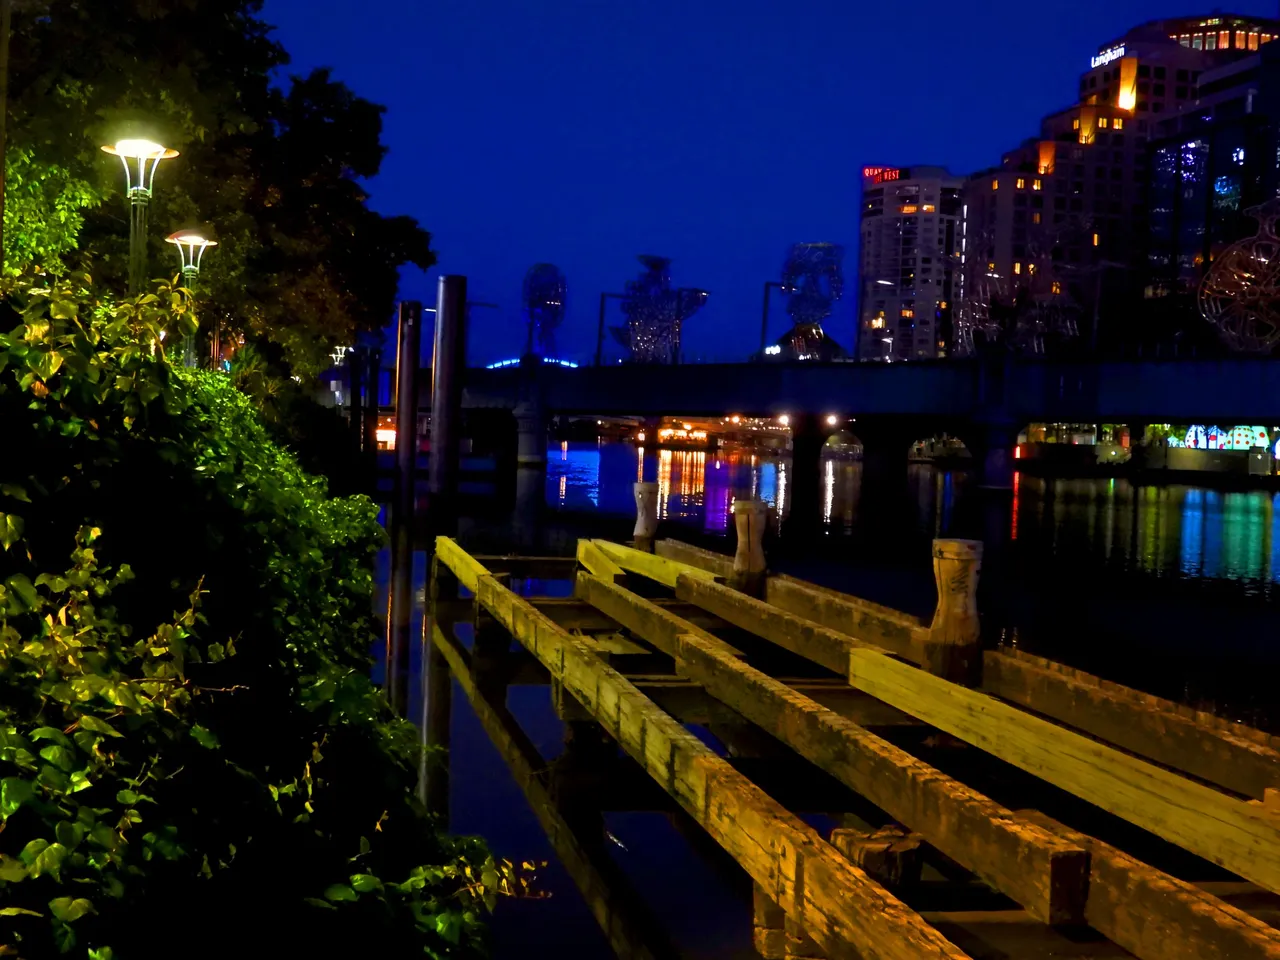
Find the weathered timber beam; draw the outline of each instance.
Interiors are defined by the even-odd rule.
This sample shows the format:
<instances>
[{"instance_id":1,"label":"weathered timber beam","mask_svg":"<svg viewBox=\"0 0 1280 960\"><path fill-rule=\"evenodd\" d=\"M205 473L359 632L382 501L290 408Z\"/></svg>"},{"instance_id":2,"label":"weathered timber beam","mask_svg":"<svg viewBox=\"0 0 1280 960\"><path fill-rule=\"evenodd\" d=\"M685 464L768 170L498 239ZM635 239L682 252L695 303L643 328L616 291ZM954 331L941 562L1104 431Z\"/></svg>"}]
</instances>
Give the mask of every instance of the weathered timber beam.
<instances>
[{"instance_id":1,"label":"weathered timber beam","mask_svg":"<svg viewBox=\"0 0 1280 960\"><path fill-rule=\"evenodd\" d=\"M547 786L545 761L503 704L494 704L483 694L470 670L466 651L433 622L432 641L443 654L454 677L467 698L479 722L499 752L555 850L558 859L569 874L618 957L628 960L667 960L677 955L646 911L636 908L639 901L625 875L607 853L581 841L563 814Z\"/></svg>"},{"instance_id":2,"label":"weathered timber beam","mask_svg":"<svg viewBox=\"0 0 1280 960\"><path fill-rule=\"evenodd\" d=\"M1084 917L1090 925L1143 960L1280 960L1280 932L1204 891L1149 866L1103 842L1073 830L1036 811L1023 814L1058 835L1091 851L1090 879Z\"/></svg>"},{"instance_id":3,"label":"weathered timber beam","mask_svg":"<svg viewBox=\"0 0 1280 960\"><path fill-rule=\"evenodd\" d=\"M929 626L913 616L898 610L785 575L769 574L766 584L766 602L787 612L801 616L820 625L877 646L917 663L921 662L924 654L923 645L929 634ZM663 540L655 543L655 552L664 558L712 573L717 577L728 579L732 573L732 558L673 540Z\"/></svg>"},{"instance_id":4,"label":"weathered timber beam","mask_svg":"<svg viewBox=\"0 0 1280 960\"><path fill-rule=\"evenodd\" d=\"M449 569L463 586L474 594L477 590L480 578L491 575L491 571L464 551L452 538L438 537L436 541L436 558Z\"/></svg>"},{"instance_id":5,"label":"weathered timber beam","mask_svg":"<svg viewBox=\"0 0 1280 960\"><path fill-rule=\"evenodd\" d=\"M670 588L675 588L676 578L683 573L693 578L714 581L715 574L689 565L603 540L595 540L594 543L613 561L624 570L644 576Z\"/></svg>"},{"instance_id":6,"label":"weathered timber beam","mask_svg":"<svg viewBox=\"0 0 1280 960\"><path fill-rule=\"evenodd\" d=\"M660 607L616 585L581 574L578 584L583 596L630 631L676 658L681 673L702 685L710 693L920 835L940 851L1047 922L1062 923L1080 919L1088 858L1082 849L1014 816L1011 812L900 749L733 657L718 639L683 622Z\"/></svg>"},{"instance_id":7,"label":"weathered timber beam","mask_svg":"<svg viewBox=\"0 0 1280 960\"><path fill-rule=\"evenodd\" d=\"M849 683L958 738L1274 892L1280 892L1280 820L1250 804L1040 718L983 693L956 685L869 649L854 649L850 654Z\"/></svg>"},{"instance_id":8,"label":"weathered timber beam","mask_svg":"<svg viewBox=\"0 0 1280 960\"><path fill-rule=\"evenodd\" d=\"M1280 752L1253 739L1197 721L1195 717L1167 708L1166 702L1113 683L1102 683L1088 674L1017 652L989 651L984 654L983 690L1010 702L1023 706L1129 751L1255 799L1263 799L1267 787L1280 787Z\"/></svg>"},{"instance_id":9,"label":"weathered timber beam","mask_svg":"<svg viewBox=\"0 0 1280 960\"><path fill-rule=\"evenodd\" d=\"M818 837L817 833L762 792L644 696L623 677L527 603L489 578L480 578L477 600L545 665L615 738L784 909L836 960L856 959L963 958L964 954Z\"/></svg>"},{"instance_id":10,"label":"weathered timber beam","mask_svg":"<svg viewBox=\"0 0 1280 960\"><path fill-rule=\"evenodd\" d=\"M596 542L590 540L582 539L578 541L576 555L579 564L594 575L610 582L621 582L625 580L626 575L625 571L602 551Z\"/></svg>"},{"instance_id":11,"label":"weathered timber beam","mask_svg":"<svg viewBox=\"0 0 1280 960\"><path fill-rule=\"evenodd\" d=\"M678 598L695 604L736 626L843 676L847 675L850 653L863 644L856 639L783 611L763 601L757 600L710 580L692 577L681 571L677 576L675 590Z\"/></svg>"},{"instance_id":12,"label":"weathered timber beam","mask_svg":"<svg viewBox=\"0 0 1280 960\"><path fill-rule=\"evenodd\" d=\"M567 598L529 598L533 605L562 627L571 631L593 632L611 630L615 624L581 599ZM667 608L705 629L717 629L725 626L724 622L694 605L676 601L659 601ZM472 600L458 601L464 604L471 604Z\"/></svg>"}]
</instances>

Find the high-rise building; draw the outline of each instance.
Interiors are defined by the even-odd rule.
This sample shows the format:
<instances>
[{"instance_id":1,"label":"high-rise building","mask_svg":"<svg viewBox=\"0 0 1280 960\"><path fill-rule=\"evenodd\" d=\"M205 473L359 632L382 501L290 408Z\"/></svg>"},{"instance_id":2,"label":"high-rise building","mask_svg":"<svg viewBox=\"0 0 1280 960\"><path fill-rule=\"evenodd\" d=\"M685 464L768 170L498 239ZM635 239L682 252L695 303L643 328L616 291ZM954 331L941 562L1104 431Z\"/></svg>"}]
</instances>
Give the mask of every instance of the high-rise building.
<instances>
[{"instance_id":1,"label":"high-rise building","mask_svg":"<svg viewBox=\"0 0 1280 960\"><path fill-rule=\"evenodd\" d=\"M1280 194L1280 44L1269 44L1243 59L1201 74L1194 103L1159 123L1150 150L1150 224L1145 294L1149 299L1192 293L1210 264L1227 245L1254 233L1258 224L1244 211Z\"/></svg>"},{"instance_id":2,"label":"high-rise building","mask_svg":"<svg viewBox=\"0 0 1280 960\"><path fill-rule=\"evenodd\" d=\"M953 339L953 303L963 295L960 265L963 234L963 179L937 166L890 167L864 167L860 218L859 305L858 359L883 361L928 359L947 355Z\"/></svg>"},{"instance_id":3,"label":"high-rise building","mask_svg":"<svg viewBox=\"0 0 1280 960\"><path fill-rule=\"evenodd\" d=\"M957 318L957 340L962 350L985 330L1025 323L1038 350L1044 348L1046 336L1079 337L1094 345L1124 338L1120 320L1140 293L1134 278L1143 276L1148 218L1147 149L1159 122L1194 101L1202 72L1245 58L1280 34L1280 21L1217 15L1153 21L1099 47L1079 81L1077 103L1043 118L1039 135L1004 155L1001 166L970 176L965 189L967 248L964 252L966 293Z\"/></svg>"}]
</instances>

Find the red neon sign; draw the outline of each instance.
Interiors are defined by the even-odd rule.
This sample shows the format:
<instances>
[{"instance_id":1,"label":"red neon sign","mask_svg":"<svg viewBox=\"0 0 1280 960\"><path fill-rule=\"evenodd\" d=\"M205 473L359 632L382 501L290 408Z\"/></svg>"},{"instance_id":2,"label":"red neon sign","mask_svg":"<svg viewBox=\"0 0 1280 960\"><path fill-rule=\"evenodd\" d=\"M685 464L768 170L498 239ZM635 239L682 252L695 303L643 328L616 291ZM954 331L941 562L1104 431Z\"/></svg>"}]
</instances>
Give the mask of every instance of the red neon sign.
<instances>
[{"instance_id":1,"label":"red neon sign","mask_svg":"<svg viewBox=\"0 0 1280 960\"><path fill-rule=\"evenodd\" d=\"M876 183L881 183L895 181L902 179L905 171L898 168L876 167L863 167L863 179L869 179Z\"/></svg>"}]
</instances>

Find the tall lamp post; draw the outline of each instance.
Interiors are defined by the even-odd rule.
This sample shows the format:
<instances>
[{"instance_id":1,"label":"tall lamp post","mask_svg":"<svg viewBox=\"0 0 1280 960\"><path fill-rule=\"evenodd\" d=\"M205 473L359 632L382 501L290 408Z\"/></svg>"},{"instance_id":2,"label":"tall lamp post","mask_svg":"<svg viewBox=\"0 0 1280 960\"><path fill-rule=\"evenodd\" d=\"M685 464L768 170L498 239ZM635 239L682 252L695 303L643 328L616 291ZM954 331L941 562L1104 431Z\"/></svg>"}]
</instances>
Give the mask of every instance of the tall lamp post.
<instances>
[{"instance_id":1,"label":"tall lamp post","mask_svg":"<svg viewBox=\"0 0 1280 960\"><path fill-rule=\"evenodd\" d=\"M217 241L206 235L206 232L195 229L184 229L171 233L165 241L176 246L180 255L183 280L185 286L194 290L198 279L202 258L207 248L217 245ZM183 361L186 366L195 367L194 335L188 335L183 342ZM214 350L216 355L217 344L215 343Z\"/></svg>"},{"instance_id":2,"label":"tall lamp post","mask_svg":"<svg viewBox=\"0 0 1280 960\"><path fill-rule=\"evenodd\" d=\"M145 281L146 265L147 217L156 170L160 161L177 157L179 152L148 139L140 138L126 138L102 147L102 151L120 158L126 174L126 193L130 203L130 231L129 290L131 295L138 295Z\"/></svg>"},{"instance_id":3,"label":"tall lamp post","mask_svg":"<svg viewBox=\"0 0 1280 960\"><path fill-rule=\"evenodd\" d=\"M606 303L609 298L622 300L627 298L626 294L603 292L600 295L598 320L597 341L595 353L595 367L602 365L606 310Z\"/></svg>"},{"instance_id":4,"label":"tall lamp post","mask_svg":"<svg viewBox=\"0 0 1280 960\"><path fill-rule=\"evenodd\" d=\"M771 301L770 296L771 287L786 292L792 289L788 284L774 281L764 282L763 289L762 316L760 346L760 359L764 360L767 344L768 322Z\"/></svg>"}]
</instances>

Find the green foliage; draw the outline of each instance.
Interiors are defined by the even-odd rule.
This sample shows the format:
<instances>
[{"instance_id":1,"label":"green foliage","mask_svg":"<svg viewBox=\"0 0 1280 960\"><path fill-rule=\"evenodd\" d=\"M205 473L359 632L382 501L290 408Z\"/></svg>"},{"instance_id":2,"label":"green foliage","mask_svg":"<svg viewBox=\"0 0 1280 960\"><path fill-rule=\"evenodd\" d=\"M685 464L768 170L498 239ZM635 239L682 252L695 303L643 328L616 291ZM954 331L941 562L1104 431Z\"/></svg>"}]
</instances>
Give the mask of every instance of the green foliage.
<instances>
[{"instance_id":1,"label":"green foliage","mask_svg":"<svg viewBox=\"0 0 1280 960\"><path fill-rule=\"evenodd\" d=\"M0 458L0 914L0 948L32 959L71 951L87 957L222 956L242 949L249 930L259 951L279 943L300 954L355 955L453 957L475 952L484 911L499 893L517 892L521 882L509 865L495 863L478 842L436 834L414 800L416 745L412 726L394 717L368 678L373 641L371 561L382 540L375 505L365 498L336 499L268 436L251 403L223 375L169 367L163 345L194 325L187 292L174 286L118 304L96 293L88 277L75 275L42 287L23 282L8 300L20 312L10 333L0 335L0 421L5 424L6 455Z\"/></svg>"},{"instance_id":2,"label":"green foliage","mask_svg":"<svg viewBox=\"0 0 1280 960\"><path fill-rule=\"evenodd\" d=\"M56 275L65 270L64 259L76 249L86 210L98 204L101 199L90 183L73 175L68 168L49 162L38 162L31 148L9 147L5 159L5 200L4 217L5 263L9 273L18 274L22 265L35 264Z\"/></svg>"}]
</instances>

